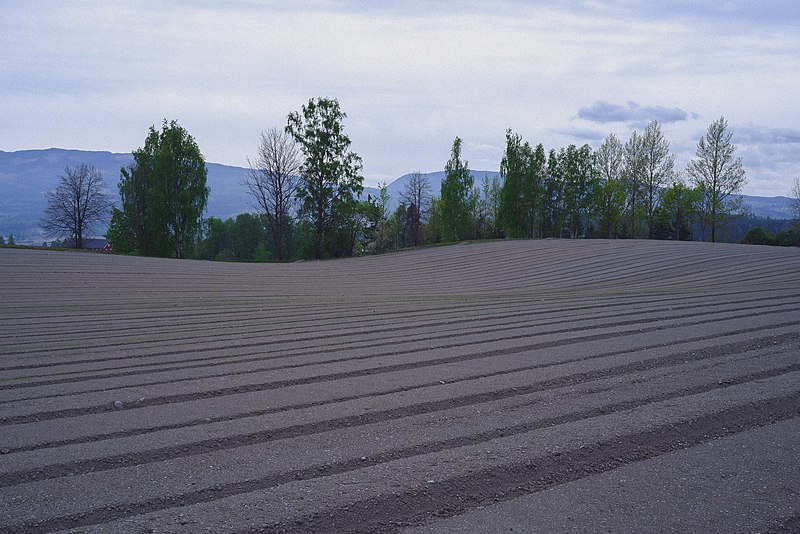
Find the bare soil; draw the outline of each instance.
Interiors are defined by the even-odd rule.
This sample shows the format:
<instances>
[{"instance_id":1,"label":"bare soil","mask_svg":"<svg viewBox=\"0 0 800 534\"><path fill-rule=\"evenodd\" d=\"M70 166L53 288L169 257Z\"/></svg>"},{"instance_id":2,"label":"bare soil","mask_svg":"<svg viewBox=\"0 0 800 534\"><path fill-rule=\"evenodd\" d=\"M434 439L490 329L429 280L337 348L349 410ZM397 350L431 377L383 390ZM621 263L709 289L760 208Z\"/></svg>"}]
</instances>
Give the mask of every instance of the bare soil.
<instances>
[{"instance_id":1,"label":"bare soil","mask_svg":"<svg viewBox=\"0 0 800 534\"><path fill-rule=\"evenodd\" d=\"M608 532L791 532L800 530L800 249L699 243L541 240L465 244L347 260L285 264L231 264L14 249L0 249L0 533L83 532Z\"/></svg>"}]
</instances>

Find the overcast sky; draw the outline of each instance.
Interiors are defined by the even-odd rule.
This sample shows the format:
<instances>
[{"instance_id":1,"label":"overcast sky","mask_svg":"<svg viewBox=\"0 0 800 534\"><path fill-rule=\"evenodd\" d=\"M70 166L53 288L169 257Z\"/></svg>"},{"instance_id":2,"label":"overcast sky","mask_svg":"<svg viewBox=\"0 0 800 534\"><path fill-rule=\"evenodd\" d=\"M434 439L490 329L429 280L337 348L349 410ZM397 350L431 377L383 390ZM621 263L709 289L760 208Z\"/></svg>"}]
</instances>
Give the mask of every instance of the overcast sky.
<instances>
[{"instance_id":1,"label":"overcast sky","mask_svg":"<svg viewBox=\"0 0 800 534\"><path fill-rule=\"evenodd\" d=\"M0 1L0 151L55 147L129 152L143 145L148 126L176 118L195 138L208 161L243 166L255 154L260 131L286 125L286 116L314 97L337 98L346 115L345 128L363 162L366 185L394 179L410 171L442 171L456 135L464 140L463 155L473 169L498 171L508 127L547 149L588 142L594 149L612 131L624 141L651 120L658 119L683 170L709 124L721 115L727 119L748 175L747 194L788 195L793 178L800 175L800 1L624 1L386 2L374 1L51 1Z\"/></svg>"}]
</instances>

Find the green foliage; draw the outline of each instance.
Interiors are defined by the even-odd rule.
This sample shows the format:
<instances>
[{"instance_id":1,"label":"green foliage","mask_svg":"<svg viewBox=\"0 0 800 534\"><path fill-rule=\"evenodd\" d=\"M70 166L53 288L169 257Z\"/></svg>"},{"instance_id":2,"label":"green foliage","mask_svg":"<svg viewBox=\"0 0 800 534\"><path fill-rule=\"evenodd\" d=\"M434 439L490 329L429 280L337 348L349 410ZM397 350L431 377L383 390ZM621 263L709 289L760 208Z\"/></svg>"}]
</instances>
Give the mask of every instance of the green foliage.
<instances>
[{"instance_id":1,"label":"green foliage","mask_svg":"<svg viewBox=\"0 0 800 534\"><path fill-rule=\"evenodd\" d=\"M520 135L514 133L509 129L506 134L506 149L502 160L500 173L503 179L503 184L499 192L497 217L504 234L509 237L535 237L539 226L537 219L544 201L544 191L542 187L544 179L546 163L545 151L540 143L534 151L527 142L523 143Z\"/></svg>"},{"instance_id":2,"label":"green foliage","mask_svg":"<svg viewBox=\"0 0 800 534\"><path fill-rule=\"evenodd\" d=\"M446 175L441 185L441 193L438 208L439 221L442 239L446 242L457 241L463 239L471 238L472 216L473 208L471 204L471 195L474 185L474 181L468 167L468 162L461 159L461 148L462 142L460 138L456 137L452 146L451 157L445 166Z\"/></svg>"},{"instance_id":3,"label":"green foliage","mask_svg":"<svg viewBox=\"0 0 800 534\"><path fill-rule=\"evenodd\" d=\"M670 143L664 137L658 122L654 120L648 124L642 137L642 146L644 154L644 200L647 222L647 236L653 238L655 213L661 200L660 195L663 188L674 177L674 166L675 156L671 154L669 149Z\"/></svg>"},{"instance_id":4,"label":"green foliage","mask_svg":"<svg viewBox=\"0 0 800 534\"><path fill-rule=\"evenodd\" d=\"M309 100L308 104L302 107L302 113L294 112L289 115L286 130L300 146L304 159L301 169L301 180L297 190L298 199L302 202L302 213L314 226L314 257L351 255L354 250L356 223L353 219L356 215L356 198L363 190L363 179L359 173L361 169L361 158L349 150L351 142L343 130L342 121L346 116L340 109L337 99L318 98Z\"/></svg>"},{"instance_id":5,"label":"green foliage","mask_svg":"<svg viewBox=\"0 0 800 534\"><path fill-rule=\"evenodd\" d=\"M2 245L6 244L5 241L5 240L2 234L0 234L0 245Z\"/></svg>"},{"instance_id":6,"label":"green foliage","mask_svg":"<svg viewBox=\"0 0 800 534\"><path fill-rule=\"evenodd\" d=\"M599 178L594 169L593 153L588 144L578 148L570 144L566 149L560 151L558 157L557 175L563 184L563 203L562 236L576 238L585 234L588 229L593 205L595 203L596 193L599 183Z\"/></svg>"},{"instance_id":7,"label":"green foliage","mask_svg":"<svg viewBox=\"0 0 800 534\"><path fill-rule=\"evenodd\" d=\"M774 234L766 232L762 226L757 226L751 228L745 235L741 242L744 244L763 245L782 246L796 246L800 247L800 232L795 228L788 228L780 231Z\"/></svg>"},{"instance_id":8,"label":"green foliage","mask_svg":"<svg viewBox=\"0 0 800 534\"><path fill-rule=\"evenodd\" d=\"M430 204L428 224L426 225L425 230L426 241L430 243L437 243L442 242L443 238L442 226L442 221L440 205L440 200L437 198L432 198Z\"/></svg>"},{"instance_id":9,"label":"green foliage","mask_svg":"<svg viewBox=\"0 0 800 534\"><path fill-rule=\"evenodd\" d=\"M5 244L11 245L15 245L16 243L15 238L13 234L9 234L8 238L7 239L7 243Z\"/></svg>"},{"instance_id":10,"label":"green foliage","mask_svg":"<svg viewBox=\"0 0 800 534\"><path fill-rule=\"evenodd\" d=\"M541 220L541 230L540 235L543 237L561 237L561 230L563 191L563 182L560 176L558 155L554 149L551 149L548 154L546 166L547 166L543 188L542 204L540 222Z\"/></svg>"},{"instance_id":11,"label":"green foliage","mask_svg":"<svg viewBox=\"0 0 800 534\"><path fill-rule=\"evenodd\" d=\"M692 240L692 227L698 216L698 208L701 198L701 191L678 181L662 192L660 196L660 205L655 211L651 228L651 237L656 239L687 240Z\"/></svg>"},{"instance_id":12,"label":"green foliage","mask_svg":"<svg viewBox=\"0 0 800 534\"><path fill-rule=\"evenodd\" d=\"M741 242L745 244L761 245L765 245L770 244L771 239L770 238L762 227L758 226L750 229L745 236Z\"/></svg>"},{"instance_id":13,"label":"green foliage","mask_svg":"<svg viewBox=\"0 0 800 534\"><path fill-rule=\"evenodd\" d=\"M614 134L609 134L595 153L595 166L600 182L595 199L595 212L600 235L609 239L618 237L623 220L626 200L625 185L622 178L625 153L623 146Z\"/></svg>"},{"instance_id":14,"label":"green foliage","mask_svg":"<svg viewBox=\"0 0 800 534\"><path fill-rule=\"evenodd\" d=\"M143 146L133 152L134 162L130 167L121 169L121 179L119 185L122 207L116 221L117 228L112 234L131 238L131 249L148 256L171 256L182 258L191 250L200 227L201 217L207 203L209 191L206 185L207 171L203 157L194 139L175 120L169 123L165 120L160 131L151 126Z\"/></svg>"},{"instance_id":15,"label":"green foliage","mask_svg":"<svg viewBox=\"0 0 800 534\"><path fill-rule=\"evenodd\" d=\"M379 251L385 249L387 238L385 234L387 219L386 212L389 199L385 184L379 187L380 193L379 198L374 198L369 194L366 200L357 201L355 217L355 243L353 253L360 254Z\"/></svg>"},{"instance_id":16,"label":"green foliage","mask_svg":"<svg viewBox=\"0 0 800 534\"><path fill-rule=\"evenodd\" d=\"M206 221L202 239L196 249L195 258L202 259L224 261L240 261L244 262L267 261L273 257L273 251L269 248L273 243L268 239L263 218L257 215L246 213L238 215L235 219L231 218L224 220L212 217Z\"/></svg>"},{"instance_id":17,"label":"green foliage","mask_svg":"<svg viewBox=\"0 0 800 534\"><path fill-rule=\"evenodd\" d=\"M125 217L124 212L116 208L112 208L112 217L107 232L105 236L112 245L114 252L128 254L136 252L136 239L133 233L132 227L125 222Z\"/></svg>"}]
</instances>

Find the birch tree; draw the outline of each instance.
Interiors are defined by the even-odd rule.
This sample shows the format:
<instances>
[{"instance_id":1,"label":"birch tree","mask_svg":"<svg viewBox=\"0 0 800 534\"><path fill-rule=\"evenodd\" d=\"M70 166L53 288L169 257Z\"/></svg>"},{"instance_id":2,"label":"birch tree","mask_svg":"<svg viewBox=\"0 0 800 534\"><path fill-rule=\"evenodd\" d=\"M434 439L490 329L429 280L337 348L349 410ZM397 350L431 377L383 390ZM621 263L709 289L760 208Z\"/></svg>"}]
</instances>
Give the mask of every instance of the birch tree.
<instances>
[{"instance_id":1,"label":"birch tree","mask_svg":"<svg viewBox=\"0 0 800 534\"><path fill-rule=\"evenodd\" d=\"M625 190L622 179L625 157L625 152L622 144L614 134L609 134L595 153L595 162L596 170L600 180L596 200L597 204L596 211L601 234L610 239L616 237L623 217L625 206Z\"/></svg>"},{"instance_id":2,"label":"birch tree","mask_svg":"<svg viewBox=\"0 0 800 534\"><path fill-rule=\"evenodd\" d=\"M728 125L724 117L720 117L709 126L706 135L699 140L696 151L696 157L688 163L687 172L693 182L702 192L705 198L703 202L705 219L711 228L711 241L715 243L718 225L725 217L741 208L742 200L739 194L746 182L746 174L740 158L735 156L736 147L732 142L732 132L728 131Z\"/></svg>"},{"instance_id":3,"label":"birch tree","mask_svg":"<svg viewBox=\"0 0 800 534\"><path fill-rule=\"evenodd\" d=\"M643 185L643 178L645 166L645 157L643 136L634 131L631 136L625 144L623 177L626 191L626 214L628 226L628 238L636 238L638 234L638 222L641 216L639 209L642 203L641 197Z\"/></svg>"},{"instance_id":4,"label":"birch tree","mask_svg":"<svg viewBox=\"0 0 800 534\"><path fill-rule=\"evenodd\" d=\"M654 120L648 124L642 136L643 164L643 171L644 201L646 210L647 224L647 236L653 238L654 215L659 203L661 191L674 177L674 166L675 156L669 153L670 142L664 137L658 122Z\"/></svg>"}]
</instances>

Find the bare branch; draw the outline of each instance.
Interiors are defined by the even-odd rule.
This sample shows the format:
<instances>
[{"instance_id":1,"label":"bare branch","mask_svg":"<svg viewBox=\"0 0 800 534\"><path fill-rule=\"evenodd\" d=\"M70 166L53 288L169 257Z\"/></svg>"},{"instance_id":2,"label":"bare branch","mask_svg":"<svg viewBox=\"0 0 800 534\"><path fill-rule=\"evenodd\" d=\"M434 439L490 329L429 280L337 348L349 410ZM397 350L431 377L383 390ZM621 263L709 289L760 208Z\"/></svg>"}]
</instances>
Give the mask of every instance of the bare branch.
<instances>
[{"instance_id":1,"label":"bare branch","mask_svg":"<svg viewBox=\"0 0 800 534\"><path fill-rule=\"evenodd\" d=\"M75 248L82 248L84 238L94 225L104 220L108 215L111 205L105 192L102 173L94 167L82 164L75 168L66 167L64 175L59 177L59 183L56 189L45 193L49 204L40 223L47 236L54 237L72 237Z\"/></svg>"},{"instance_id":2,"label":"bare branch","mask_svg":"<svg viewBox=\"0 0 800 534\"><path fill-rule=\"evenodd\" d=\"M284 241L290 224L298 186L301 161L299 149L291 136L281 130L273 128L261 133L258 154L254 162L248 159L250 170L244 182L254 199L256 209L267 219L275 247L277 259L284 259Z\"/></svg>"}]
</instances>

